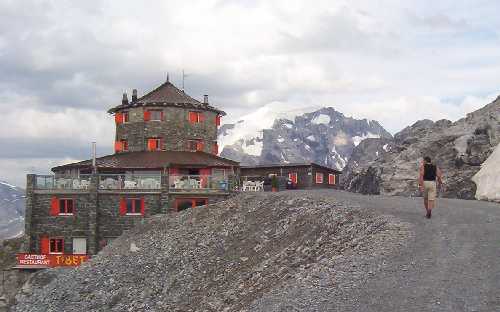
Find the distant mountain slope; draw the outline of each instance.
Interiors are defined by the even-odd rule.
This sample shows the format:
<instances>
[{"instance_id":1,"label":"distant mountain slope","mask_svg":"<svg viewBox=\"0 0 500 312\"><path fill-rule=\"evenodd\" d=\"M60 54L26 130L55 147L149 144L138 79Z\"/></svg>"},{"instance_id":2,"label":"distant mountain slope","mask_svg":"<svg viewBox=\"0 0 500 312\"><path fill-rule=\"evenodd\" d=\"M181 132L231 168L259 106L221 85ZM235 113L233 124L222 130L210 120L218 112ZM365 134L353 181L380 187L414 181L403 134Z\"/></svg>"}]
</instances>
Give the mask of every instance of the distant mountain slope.
<instances>
[{"instance_id":1,"label":"distant mountain slope","mask_svg":"<svg viewBox=\"0 0 500 312\"><path fill-rule=\"evenodd\" d=\"M343 176L343 184L347 190L364 193L379 193L389 195L402 195L409 196L418 194L417 180L419 163L424 155L429 155L444 172L445 184L441 196L466 199L473 199L476 191L476 186L471 179L479 170L481 165L493 151L500 141L500 96L495 101L457 121L441 120L434 122L430 120L421 120L397 133L392 140L360 144L353 153L359 156L350 160ZM369 157L373 152L373 145L385 146L385 150L378 148L379 153L376 158Z\"/></svg>"},{"instance_id":2,"label":"distant mountain slope","mask_svg":"<svg viewBox=\"0 0 500 312\"><path fill-rule=\"evenodd\" d=\"M24 227L25 196L25 191L6 182L0 181L0 239L3 239L15 236L19 234L23 231Z\"/></svg>"},{"instance_id":3,"label":"distant mountain slope","mask_svg":"<svg viewBox=\"0 0 500 312\"><path fill-rule=\"evenodd\" d=\"M354 148L365 138L392 138L391 134L386 131L377 121L364 119L360 120L345 116L331 107L326 107L315 111L285 118L276 118L270 128L247 127L247 124L256 125L258 121L245 119L233 124L226 124L221 127L219 133L219 139L222 149L221 156L239 161L244 165L279 163L293 163L311 161L327 166L339 169L344 168ZM247 130L253 129L253 133Z\"/></svg>"}]
</instances>

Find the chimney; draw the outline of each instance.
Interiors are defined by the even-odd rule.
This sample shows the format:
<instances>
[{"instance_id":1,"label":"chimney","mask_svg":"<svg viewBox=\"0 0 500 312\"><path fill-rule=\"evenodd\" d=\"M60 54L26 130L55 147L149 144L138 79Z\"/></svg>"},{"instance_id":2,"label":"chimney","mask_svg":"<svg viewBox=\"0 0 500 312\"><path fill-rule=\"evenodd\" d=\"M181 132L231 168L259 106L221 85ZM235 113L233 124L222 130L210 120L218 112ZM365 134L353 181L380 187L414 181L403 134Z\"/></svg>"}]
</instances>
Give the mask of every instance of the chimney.
<instances>
[{"instance_id":1,"label":"chimney","mask_svg":"<svg viewBox=\"0 0 500 312\"><path fill-rule=\"evenodd\" d=\"M208 104L208 95L204 95L204 102L202 103L207 104Z\"/></svg>"},{"instance_id":2,"label":"chimney","mask_svg":"<svg viewBox=\"0 0 500 312\"><path fill-rule=\"evenodd\" d=\"M133 89L132 94L132 102L136 102L137 100L137 89Z\"/></svg>"},{"instance_id":3,"label":"chimney","mask_svg":"<svg viewBox=\"0 0 500 312\"><path fill-rule=\"evenodd\" d=\"M96 162L96 142L92 142L92 167L93 173L97 173Z\"/></svg>"},{"instance_id":4,"label":"chimney","mask_svg":"<svg viewBox=\"0 0 500 312\"><path fill-rule=\"evenodd\" d=\"M122 104L123 105L127 105L129 103L128 100L127 93L123 93Z\"/></svg>"}]
</instances>

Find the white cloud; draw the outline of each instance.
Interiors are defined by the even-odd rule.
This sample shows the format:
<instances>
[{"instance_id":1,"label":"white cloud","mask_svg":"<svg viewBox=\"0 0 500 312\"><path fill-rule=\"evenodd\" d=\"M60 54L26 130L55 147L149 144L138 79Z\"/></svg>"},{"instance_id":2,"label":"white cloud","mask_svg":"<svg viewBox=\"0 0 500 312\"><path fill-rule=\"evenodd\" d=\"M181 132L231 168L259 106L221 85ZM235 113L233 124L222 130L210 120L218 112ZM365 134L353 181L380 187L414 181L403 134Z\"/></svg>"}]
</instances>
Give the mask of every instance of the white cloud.
<instances>
[{"instance_id":1,"label":"white cloud","mask_svg":"<svg viewBox=\"0 0 500 312\"><path fill-rule=\"evenodd\" d=\"M104 147L113 142L113 122L104 111L119 103L122 92L137 87L142 94L161 83L169 70L173 81L180 85L180 73L183 68L190 75L186 81L187 92L198 98L207 92L212 102L229 114L225 122L239 120L250 113L262 114L261 124L270 124L269 118L284 111L292 112L307 111L312 107L331 106L348 115L378 120L393 133L420 118L455 119L489 102L498 90L500 66L500 21L495 13L500 10L500 4L494 0L478 3L462 0L404 2L389 0L379 2L344 0L292 1L150 1L146 7L133 1L110 1L60 2L34 1L0 1L0 73L0 138L32 138L45 142L52 139L74 141L76 151L96 139ZM59 157L77 158L74 149ZM0 161L0 179L7 169ZM22 149L34 147L18 146Z\"/></svg>"}]
</instances>

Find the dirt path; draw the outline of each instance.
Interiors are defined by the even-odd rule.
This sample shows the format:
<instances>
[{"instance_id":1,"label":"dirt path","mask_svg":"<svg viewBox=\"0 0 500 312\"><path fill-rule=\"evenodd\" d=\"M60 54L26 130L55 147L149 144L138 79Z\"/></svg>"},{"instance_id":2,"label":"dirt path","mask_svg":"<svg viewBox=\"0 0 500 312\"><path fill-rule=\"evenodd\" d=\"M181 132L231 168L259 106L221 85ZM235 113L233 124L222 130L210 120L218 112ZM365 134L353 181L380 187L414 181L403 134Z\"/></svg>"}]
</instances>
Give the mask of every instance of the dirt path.
<instances>
[{"instance_id":1,"label":"dirt path","mask_svg":"<svg viewBox=\"0 0 500 312\"><path fill-rule=\"evenodd\" d=\"M342 308L329 306L328 310L351 311L500 311L500 205L493 203L447 199L439 199L431 220L424 218L424 210L421 198L386 197L380 196L366 196L343 192L334 192L334 197L353 206L359 206L375 210L380 213L393 215L402 221L411 223L414 236L405 248L385 259L383 269L367 279L365 283L350 292L349 301L342 304Z\"/></svg>"}]
</instances>

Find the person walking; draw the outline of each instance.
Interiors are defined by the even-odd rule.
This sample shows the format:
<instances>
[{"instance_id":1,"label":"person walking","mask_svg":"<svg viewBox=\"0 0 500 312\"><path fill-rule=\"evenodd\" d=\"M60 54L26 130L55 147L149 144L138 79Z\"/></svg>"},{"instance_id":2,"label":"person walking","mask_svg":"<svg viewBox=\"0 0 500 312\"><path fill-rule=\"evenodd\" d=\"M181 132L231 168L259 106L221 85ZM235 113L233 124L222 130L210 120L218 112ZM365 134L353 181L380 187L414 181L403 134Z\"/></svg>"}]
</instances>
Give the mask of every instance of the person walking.
<instances>
[{"instance_id":1,"label":"person walking","mask_svg":"<svg viewBox=\"0 0 500 312\"><path fill-rule=\"evenodd\" d=\"M423 160L419 172L419 186L420 190L423 194L424 200L424 204L426 211L426 216L429 220L432 215L432 210L435 206L436 197L437 195L437 190L442 184L442 173L440 169L434 164L429 156L423 157Z\"/></svg>"}]
</instances>

